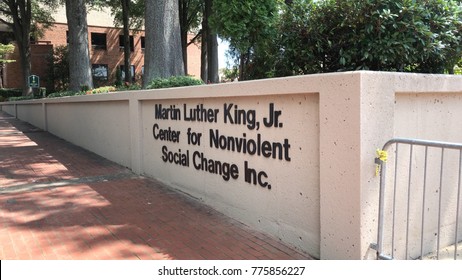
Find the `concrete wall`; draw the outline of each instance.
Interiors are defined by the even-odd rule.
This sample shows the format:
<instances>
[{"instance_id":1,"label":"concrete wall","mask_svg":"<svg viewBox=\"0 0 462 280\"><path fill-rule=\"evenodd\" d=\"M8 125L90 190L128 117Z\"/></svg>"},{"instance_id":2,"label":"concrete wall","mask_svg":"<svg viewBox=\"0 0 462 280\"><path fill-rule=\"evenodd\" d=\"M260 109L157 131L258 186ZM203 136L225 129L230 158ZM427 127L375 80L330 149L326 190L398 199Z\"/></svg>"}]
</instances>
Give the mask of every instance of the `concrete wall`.
<instances>
[{"instance_id":1,"label":"concrete wall","mask_svg":"<svg viewBox=\"0 0 462 280\"><path fill-rule=\"evenodd\" d=\"M102 103L97 102L85 103L71 103L47 104L47 130L52 133L72 142L72 139L78 139L78 145L101 155L127 167L131 166L129 116L128 111L128 101L109 101Z\"/></svg>"},{"instance_id":2,"label":"concrete wall","mask_svg":"<svg viewBox=\"0 0 462 280\"><path fill-rule=\"evenodd\" d=\"M48 68L48 57L52 54L53 50L53 45L44 43L46 44L31 44L31 74L38 75L40 78L40 87L50 87L50 82L47 77L49 69ZM22 76L22 71L20 63L21 60L19 52L19 49L15 43L15 49L14 53L8 55L7 59L15 60L15 62L6 64L4 66L4 88L22 88L23 83Z\"/></svg>"},{"instance_id":3,"label":"concrete wall","mask_svg":"<svg viewBox=\"0 0 462 280\"><path fill-rule=\"evenodd\" d=\"M462 142L462 136L458 125L462 119L461 105L462 77L372 72L346 72L182 88L83 96L12 103L1 103L1 109L39 126L67 140L133 169L137 173L148 175L191 195L224 213L321 259L365 259L372 255L369 245L376 242L379 180L375 175L374 153L390 138L408 136L458 142ZM246 143L247 151L230 148L233 143ZM448 120L429 127L436 115ZM191 121L194 111L199 111L201 118ZM31 114L21 113L30 109Z\"/></svg>"},{"instance_id":4,"label":"concrete wall","mask_svg":"<svg viewBox=\"0 0 462 280\"><path fill-rule=\"evenodd\" d=\"M412 151L413 155L410 159L410 147L406 145L400 145L398 159L396 189L401 194L397 199L397 216L406 217L408 194L410 198L410 220L408 253L411 258L417 258L421 256L421 231L425 232L423 253L434 252L438 244L442 247L454 244L457 215L457 199L458 189L460 152L457 150L445 149L443 153L440 148L430 148L426 151L424 147L415 146ZM396 93L395 100L394 135L398 137L412 138L462 143L462 131L460 127L461 120L462 94L461 90L452 92L444 92L446 80L436 78L429 82L421 82L421 86L429 87L425 92L405 91ZM396 239L395 248L401 248L394 251L396 257L404 258L405 239ZM389 174L395 171L395 157L396 145L390 151ZM404 219L397 219L394 226L402 232L406 232ZM393 177L389 176L387 180L390 187L394 186ZM462 240L461 229L459 225L459 234L458 241ZM391 187L390 189L388 205L391 205ZM392 237L385 236L389 244ZM391 220L387 220L388 224L391 227ZM425 211L421 210L424 203ZM438 230L438 223L442 225ZM426 219L422 223L422 217ZM458 87L462 88L461 82ZM459 217L459 224L462 222Z\"/></svg>"}]
</instances>

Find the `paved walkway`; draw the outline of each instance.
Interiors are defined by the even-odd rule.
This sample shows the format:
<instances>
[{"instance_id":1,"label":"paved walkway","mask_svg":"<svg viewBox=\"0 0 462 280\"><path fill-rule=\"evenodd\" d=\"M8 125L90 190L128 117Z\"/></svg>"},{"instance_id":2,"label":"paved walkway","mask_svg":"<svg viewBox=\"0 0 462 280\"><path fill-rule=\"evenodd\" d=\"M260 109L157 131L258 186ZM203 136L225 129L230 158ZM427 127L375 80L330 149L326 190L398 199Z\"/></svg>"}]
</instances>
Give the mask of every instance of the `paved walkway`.
<instances>
[{"instance_id":1,"label":"paved walkway","mask_svg":"<svg viewBox=\"0 0 462 280\"><path fill-rule=\"evenodd\" d=\"M71 144L50 134L0 112L0 259L53 259L178 259L239 260L278 259L310 259L310 257L293 250L270 237L252 230L242 224L219 213L190 198L164 187L152 179L137 176L125 168Z\"/></svg>"}]
</instances>

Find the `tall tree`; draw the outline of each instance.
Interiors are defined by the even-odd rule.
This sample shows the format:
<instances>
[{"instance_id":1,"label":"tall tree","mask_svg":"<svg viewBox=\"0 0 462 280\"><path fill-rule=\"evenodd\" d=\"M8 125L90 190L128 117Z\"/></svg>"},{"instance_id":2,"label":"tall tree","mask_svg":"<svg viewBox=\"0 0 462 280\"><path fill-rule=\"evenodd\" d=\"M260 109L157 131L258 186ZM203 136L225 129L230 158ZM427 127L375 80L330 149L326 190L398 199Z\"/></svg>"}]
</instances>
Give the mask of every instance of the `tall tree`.
<instances>
[{"instance_id":1,"label":"tall tree","mask_svg":"<svg viewBox=\"0 0 462 280\"><path fill-rule=\"evenodd\" d=\"M113 15L115 24L119 26L121 25L123 30L124 52L124 79L126 83L131 83L132 79L132 72L130 71L131 65L131 59L130 30L137 30L142 28L144 24L144 10L145 0L93 0L93 6L100 7L110 7Z\"/></svg>"},{"instance_id":2,"label":"tall tree","mask_svg":"<svg viewBox=\"0 0 462 280\"><path fill-rule=\"evenodd\" d=\"M200 71L201 79L205 82L207 82L208 78L208 74L207 55L207 33L208 19L205 14L205 4L204 6L204 16L203 14L201 25L202 23L202 28L200 33L201 39L201 67Z\"/></svg>"},{"instance_id":3,"label":"tall tree","mask_svg":"<svg viewBox=\"0 0 462 280\"><path fill-rule=\"evenodd\" d=\"M30 37L32 13L31 0L5 0L1 2L8 6L8 10L1 10L12 18L12 22L5 22L2 18L1 20L12 28L15 35L15 39L18 46L21 59L21 66L23 77L23 81L24 85L23 90L23 95L28 95L32 93L32 89L28 85L28 78L31 73L31 60L30 41Z\"/></svg>"},{"instance_id":4,"label":"tall tree","mask_svg":"<svg viewBox=\"0 0 462 280\"><path fill-rule=\"evenodd\" d=\"M178 0L146 0L145 11L145 25L149 28L146 28L145 68L144 79L145 88L153 78L167 78L173 76L181 76L185 74L182 56L182 52L180 34L179 13Z\"/></svg>"},{"instance_id":5,"label":"tall tree","mask_svg":"<svg viewBox=\"0 0 462 280\"><path fill-rule=\"evenodd\" d=\"M85 88L89 89L93 88L93 82L89 54L88 32L86 7L85 4L85 0L66 0L66 13L69 31L69 68L70 80L69 89L72 91L79 91Z\"/></svg>"},{"instance_id":6,"label":"tall tree","mask_svg":"<svg viewBox=\"0 0 462 280\"><path fill-rule=\"evenodd\" d=\"M201 35L202 30L199 30L193 38L189 41L189 35L193 31L197 31L202 17L204 4L202 0L179 0L180 31L181 35L181 41L183 53L183 62L184 66L185 74L188 74L188 57L187 48L192 44L196 42Z\"/></svg>"},{"instance_id":7,"label":"tall tree","mask_svg":"<svg viewBox=\"0 0 462 280\"><path fill-rule=\"evenodd\" d=\"M207 78L206 82L215 83L219 83L218 66L218 41L216 32L211 28L209 20L213 13L213 0L205 0L204 24L203 28L205 31L206 46Z\"/></svg>"},{"instance_id":8,"label":"tall tree","mask_svg":"<svg viewBox=\"0 0 462 280\"><path fill-rule=\"evenodd\" d=\"M216 33L214 29L212 28L211 19L215 16L212 8L213 4L213 0L205 0L203 8L203 14L201 34L201 78L204 82L211 83L215 83L219 82L218 69L218 42Z\"/></svg>"},{"instance_id":9,"label":"tall tree","mask_svg":"<svg viewBox=\"0 0 462 280\"><path fill-rule=\"evenodd\" d=\"M4 64L14 62L14 60L12 60L6 59L7 54L10 54L14 52L15 46L11 44L7 44L5 45L1 43L0 44L0 88L3 88L3 70Z\"/></svg>"},{"instance_id":10,"label":"tall tree","mask_svg":"<svg viewBox=\"0 0 462 280\"><path fill-rule=\"evenodd\" d=\"M248 73L252 67L252 59L260 49L264 49L267 41L273 36L273 31L279 10L280 0L255 0L251 1L231 0L213 0L213 13L210 20L213 27L219 36L229 42L231 48L238 57L240 66L239 73L239 79L244 80L249 78Z\"/></svg>"},{"instance_id":11,"label":"tall tree","mask_svg":"<svg viewBox=\"0 0 462 280\"><path fill-rule=\"evenodd\" d=\"M121 5L122 9L123 33L124 45L124 66L125 80L126 84L131 83L132 79L131 74L132 74L130 70L131 66L130 57L131 53L130 46L130 28L129 24L130 14L130 0L120 0Z\"/></svg>"},{"instance_id":12,"label":"tall tree","mask_svg":"<svg viewBox=\"0 0 462 280\"><path fill-rule=\"evenodd\" d=\"M51 12L56 7L57 1L55 0L0 0L0 11L4 16L0 17L0 21L10 27L14 34L15 39L19 52L21 60L21 66L23 78L23 95L27 95L32 93L31 89L28 85L28 78L31 73L31 39L30 41L32 28L37 23L46 23L52 21Z\"/></svg>"}]
</instances>

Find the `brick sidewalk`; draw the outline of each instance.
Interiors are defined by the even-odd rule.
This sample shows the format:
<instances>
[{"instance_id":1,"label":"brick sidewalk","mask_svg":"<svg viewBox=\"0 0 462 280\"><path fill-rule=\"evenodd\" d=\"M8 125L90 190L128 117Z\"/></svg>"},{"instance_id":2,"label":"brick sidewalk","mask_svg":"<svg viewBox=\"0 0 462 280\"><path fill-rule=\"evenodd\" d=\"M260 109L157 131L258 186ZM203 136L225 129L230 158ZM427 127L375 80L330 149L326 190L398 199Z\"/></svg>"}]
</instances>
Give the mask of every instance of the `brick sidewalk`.
<instances>
[{"instance_id":1,"label":"brick sidewalk","mask_svg":"<svg viewBox=\"0 0 462 280\"><path fill-rule=\"evenodd\" d=\"M175 259L240 260L277 259L312 259L307 255L297 252L270 237L252 230L244 225L217 212L184 195L171 190L151 179L135 175L127 169L27 124L0 111L0 259L92 259Z\"/></svg>"}]
</instances>

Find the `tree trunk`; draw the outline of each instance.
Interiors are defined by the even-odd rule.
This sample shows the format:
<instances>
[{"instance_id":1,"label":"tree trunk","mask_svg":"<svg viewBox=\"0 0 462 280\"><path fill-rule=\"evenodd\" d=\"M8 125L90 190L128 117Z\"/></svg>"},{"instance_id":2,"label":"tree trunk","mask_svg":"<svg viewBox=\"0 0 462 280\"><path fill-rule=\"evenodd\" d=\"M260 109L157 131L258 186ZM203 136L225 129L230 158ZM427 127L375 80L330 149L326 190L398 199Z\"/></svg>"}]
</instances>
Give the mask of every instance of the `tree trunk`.
<instances>
[{"instance_id":1,"label":"tree trunk","mask_svg":"<svg viewBox=\"0 0 462 280\"><path fill-rule=\"evenodd\" d=\"M209 82L214 83L218 83L219 81L218 68L219 68L218 63L218 44L217 35L215 34L209 34L209 36L207 42L207 50L208 48L207 61L208 69L207 69Z\"/></svg>"},{"instance_id":2,"label":"tree trunk","mask_svg":"<svg viewBox=\"0 0 462 280\"><path fill-rule=\"evenodd\" d=\"M23 75L23 96L29 95L32 94L32 89L29 85L29 77L31 74L31 55L30 40L28 35L26 40L24 37L21 41L17 41L20 55L21 59L21 63L20 63Z\"/></svg>"},{"instance_id":3,"label":"tree trunk","mask_svg":"<svg viewBox=\"0 0 462 280\"><path fill-rule=\"evenodd\" d=\"M239 81L243 81L244 79L245 60L245 55L241 53L240 55L239 70L239 75L238 79Z\"/></svg>"},{"instance_id":4,"label":"tree trunk","mask_svg":"<svg viewBox=\"0 0 462 280\"><path fill-rule=\"evenodd\" d=\"M13 29L16 42L18 46L21 60L21 66L23 82L23 95L25 96L31 94L32 90L29 86L28 82L28 78L31 73L31 58L30 39L31 17L31 0L22 0L18 1L8 1L8 5L11 11L18 11L16 12L12 12L13 24Z\"/></svg>"},{"instance_id":5,"label":"tree trunk","mask_svg":"<svg viewBox=\"0 0 462 280\"><path fill-rule=\"evenodd\" d=\"M66 10L69 32L69 66L70 82L69 89L73 91L81 91L84 87L89 89L93 88L93 83L92 74L89 56L88 31L87 22L87 14L85 4L85 0L66 0Z\"/></svg>"},{"instance_id":6,"label":"tree trunk","mask_svg":"<svg viewBox=\"0 0 462 280\"><path fill-rule=\"evenodd\" d=\"M205 17L204 16L202 23L201 42L201 78L205 83L208 81L207 58L207 33L206 29Z\"/></svg>"},{"instance_id":7,"label":"tree trunk","mask_svg":"<svg viewBox=\"0 0 462 280\"><path fill-rule=\"evenodd\" d=\"M178 0L146 0L145 11L146 40L145 59L145 73L144 86L146 87L153 78L167 78L173 76L181 76L185 74L184 69L180 34L179 13Z\"/></svg>"},{"instance_id":8,"label":"tree trunk","mask_svg":"<svg viewBox=\"0 0 462 280\"><path fill-rule=\"evenodd\" d=\"M186 1L178 0L179 4L179 5L180 27L182 51L183 58L183 62L185 75L189 74L188 73L188 57L187 53L188 41L188 27L189 27L187 23L188 19L188 6Z\"/></svg>"},{"instance_id":9,"label":"tree trunk","mask_svg":"<svg viewBox=\"0 0 462 280\"><path fill-rule=\"evenodd\" d=\"M212 8L213 0L205 0L205 15L204 17L206 22L207 36L206 42L207 46L207 82L212 83L219 83L218 66L218 43L217 36L210 27L208 20L212 13L213 12Z\"/></svg>"},{"instance_id":10,"label":"tree trunk","mask_svg":"<svg viewBox=\"0 0 462 280\"><path fill-rule=\"evenodd\" d=\"M129 85L132 81L131 66L130 58L131 54L130 42L129 19L130 12L129 8L130 0L121 0L122 9L123 17L123 25L124 47L124 64L125 82Z\"/></svg>"}]
</instances>

